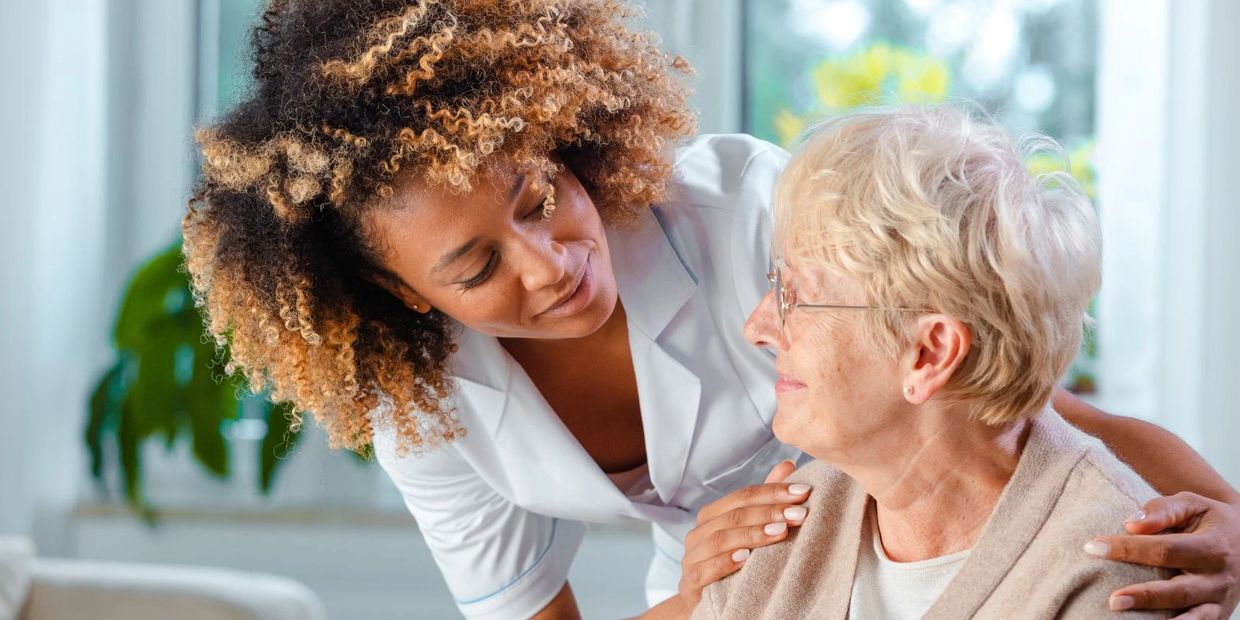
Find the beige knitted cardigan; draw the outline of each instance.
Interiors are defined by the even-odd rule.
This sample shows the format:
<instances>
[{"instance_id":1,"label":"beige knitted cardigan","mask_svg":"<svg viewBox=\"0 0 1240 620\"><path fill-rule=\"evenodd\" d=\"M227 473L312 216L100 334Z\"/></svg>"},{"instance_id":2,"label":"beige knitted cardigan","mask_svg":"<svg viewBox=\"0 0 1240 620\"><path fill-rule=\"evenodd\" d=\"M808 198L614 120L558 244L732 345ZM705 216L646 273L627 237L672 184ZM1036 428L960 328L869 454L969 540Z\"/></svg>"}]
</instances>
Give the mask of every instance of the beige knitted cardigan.
<instances>
[{"instance_id":1,"label":"beige knitted cardigan","mask_svg":"<svg viewBox=\"0 0 1240 620\"><path fill-rule=\"evenodd\" d=\"M1085 618L1116 617L1107 608L1108 593L1126 585L1167 578L1168 572L1153 568L1105 561L1084 554L1082 545L1096 536L1123 532L1121 523L1156 493L1097 440L1072 427L1049 408L1036 418L1017 467L972 552L925 618ZM818 460L800 469L791 480L813 485L808 520L782 543L757 549L738 573L706 588L692 618L841 619L847 617L868 495L853 480ZM1123 617L1167 617L1162 613L1129 613Z\"/></svg>"}]
</instances>

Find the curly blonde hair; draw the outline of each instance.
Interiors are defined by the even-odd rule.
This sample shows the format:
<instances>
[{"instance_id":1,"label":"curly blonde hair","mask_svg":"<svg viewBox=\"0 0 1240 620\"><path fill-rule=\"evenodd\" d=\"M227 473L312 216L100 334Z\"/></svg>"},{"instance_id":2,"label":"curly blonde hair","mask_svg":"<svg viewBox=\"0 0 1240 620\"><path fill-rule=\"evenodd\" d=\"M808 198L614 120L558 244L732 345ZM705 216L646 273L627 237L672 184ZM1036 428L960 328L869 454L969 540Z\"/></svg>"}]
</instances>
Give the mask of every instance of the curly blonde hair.
<instances>
[{"instance_id":1,"label":"curly blonde hair","mask_svg":"<svg viewBox=\"0 0 1240 620\"><path fill-rule=\"evenodd\" d=\"M1032 176L1022 161L1021 151L998 124L949 105L883 108L839 117L816 128L787 167L776 188L774 243L791 257L838 272L863 285L869 304L880 307L930 308L957 318L968 326L974 338L968 354L941 393L950 399L970 402L974 418L993 425L1014 421L1043 407L1079 349L1089 302L1100 286L1100 231L1094 208L1073 178L1064 171ZM866 332L871 342L893 357L912 336L907 312L867 312ZM1031 136L1023 149L1028 153L1058 149L1050 139Z\"/></svg>"},{"instance_id":2,"label":"curly blonde hair","mask_svg":"<svg viewBox=\"0 0 1240 620\"><path fill-rule=\"evenodd\" d=\"M455 349L446 316L412 312L380 285L394 277L382 268L366 225L365 212L391 193L398 171L463 192L490 161L509 160L528 170L554 173L560 161L580 178L607 223L622 224L664 197L671 166L665 154L673 142L692 134L696 126L685 100L686 62L660 53L653 40L624 26L634 11L615 0L273 0L253 33L254 85L249 96L219 122L198 130L204 171L183 221L185 258L196 300L204 309L208 331L218 345L230 347L229 372L241 371L253 389L270 389L273 400L292 402L298 412L310 414L326 428L333 447L365 450L376 424L394 427L401 450L423 451L465 433L452 409L445 365Z\"/></svg>"}]
</instances>

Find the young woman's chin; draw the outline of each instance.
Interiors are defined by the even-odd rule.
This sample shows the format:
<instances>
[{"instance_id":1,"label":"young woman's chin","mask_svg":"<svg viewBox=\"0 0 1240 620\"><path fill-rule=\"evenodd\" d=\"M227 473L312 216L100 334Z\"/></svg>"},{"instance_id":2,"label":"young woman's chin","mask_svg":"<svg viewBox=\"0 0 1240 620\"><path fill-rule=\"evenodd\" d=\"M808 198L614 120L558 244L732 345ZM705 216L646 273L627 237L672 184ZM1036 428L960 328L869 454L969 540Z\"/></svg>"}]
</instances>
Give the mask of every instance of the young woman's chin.
<instances>
[{"instance_id":1,"label":"young woman's chin","mask_svg":"<svg viewBox=\"0 0 1240 620\"><path fill-rule=\"evenodd\" d=\"M607 287L599 287L604 290L594 290L594 295L589 304L573 315L562 317L553 317L542 321L540 326L546 332L545 339L567 339L584 338L594 333L605 325L616 309L617 301L617 296L614 285Z\"/></svg>"}]
</instances>

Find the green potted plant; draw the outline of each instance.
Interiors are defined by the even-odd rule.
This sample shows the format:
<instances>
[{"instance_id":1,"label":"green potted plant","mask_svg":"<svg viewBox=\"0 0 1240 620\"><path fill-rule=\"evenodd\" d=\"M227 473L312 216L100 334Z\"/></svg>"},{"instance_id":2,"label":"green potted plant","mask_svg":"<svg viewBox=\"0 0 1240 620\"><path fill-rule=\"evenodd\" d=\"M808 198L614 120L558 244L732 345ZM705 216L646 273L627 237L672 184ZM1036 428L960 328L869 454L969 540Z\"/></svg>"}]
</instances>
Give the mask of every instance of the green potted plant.
<instances>
[{"instance_id":1,"label":"green potted plant","mask_svg":"<svg viewBox=\"0 0 1240 620\"><path fill-rule=\"evenodd\" d=\"M231 475L230 446L224 429L240 417L244 408L255 408L268 427L261 448L258 486L263 493L269 493L279 466L298 440L300 428L290 426L292 410L288 403L272 403L263 395L252 395L241 377L224 375L227 350L218 351L214 342L205 336L200 311L195 305L182 264L181 242L175 242L141 265L128 283L112 333L115 361L101 376L91 396L84 437L89 453L91 474L106 492L108 471L120 471L119 485L128 504L150 521L155 514L143 490L142 447L146 441L159 440L170 450L181 440L191 441L193 458L210 474L222 478Z\"/></svg>"}]
</instances>

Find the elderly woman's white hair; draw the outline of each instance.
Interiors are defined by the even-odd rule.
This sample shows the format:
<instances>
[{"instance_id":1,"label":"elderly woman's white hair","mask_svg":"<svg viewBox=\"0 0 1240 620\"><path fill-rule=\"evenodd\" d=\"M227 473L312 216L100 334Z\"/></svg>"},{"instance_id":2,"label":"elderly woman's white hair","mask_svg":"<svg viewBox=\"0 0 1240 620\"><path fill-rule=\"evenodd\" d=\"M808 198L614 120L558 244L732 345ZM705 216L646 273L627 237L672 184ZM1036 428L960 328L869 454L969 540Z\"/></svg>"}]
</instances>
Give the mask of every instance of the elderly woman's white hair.
<instances>
[{"instance_id":1,"label":"elderly woman's white hair","mask_svg":"<svg viewBox=\"0 0 1240 620\"><path fill-rule=\"evenodd\" d=\"M1021 151L996 124L947 105L878 109L837 118L814 128L775 189L775 245L788 259L821 266L850 277L864 287L871 306L929 308L962 320L970 329L974 340L965 361L941 394L977 403L974 415L990 424L1004 423L1034 413L1048 401L1052 388L1079 350L1087 305L1099 286L1099 232L1095 211L1074 180L1064 172L1032 176L1022 161ZM869 311L868 334L875 345L892 354L910 338L908 313ZM1040 137L1028 141L1024 153L1054 149L1054 142Z\"/></svg>"}]
</instances>

